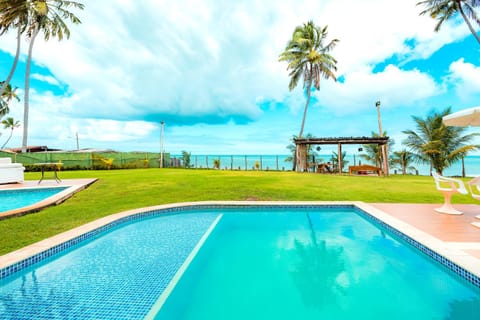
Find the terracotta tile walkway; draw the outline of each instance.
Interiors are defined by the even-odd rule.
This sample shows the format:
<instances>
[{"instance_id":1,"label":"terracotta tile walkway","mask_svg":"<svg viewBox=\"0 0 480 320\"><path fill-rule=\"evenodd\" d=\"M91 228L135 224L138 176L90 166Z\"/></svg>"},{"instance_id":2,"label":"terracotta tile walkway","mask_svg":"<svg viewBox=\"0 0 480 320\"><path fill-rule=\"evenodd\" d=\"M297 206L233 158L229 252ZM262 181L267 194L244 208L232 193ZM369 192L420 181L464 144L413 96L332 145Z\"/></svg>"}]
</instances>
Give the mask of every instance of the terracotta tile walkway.
<instances>
[{"instance_id":1,"label":"terracotta tile walkway","mask_svg":"<svg viewBox=\"0 0 480 320\"><path fill-rule=\"evenodd\" d=\"M470 223L480 221L476 216L480 214L480 205L464 204L453 204L454 208L463 212L463 215L452 215L437 213L434 209L440 207L442 204L394 204L376 203L371 205L398 219L403 221L424 232L479 259L480 259L480 228L474 226Z\"/></svg>"}]
</instances>

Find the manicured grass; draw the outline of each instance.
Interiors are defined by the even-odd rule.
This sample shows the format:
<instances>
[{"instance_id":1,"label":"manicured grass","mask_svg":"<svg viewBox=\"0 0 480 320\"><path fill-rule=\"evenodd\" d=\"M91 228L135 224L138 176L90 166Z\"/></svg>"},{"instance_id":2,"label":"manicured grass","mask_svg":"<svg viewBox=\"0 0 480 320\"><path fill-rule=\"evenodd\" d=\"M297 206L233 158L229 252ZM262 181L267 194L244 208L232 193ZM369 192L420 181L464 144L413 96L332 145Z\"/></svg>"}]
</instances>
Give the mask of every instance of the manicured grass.
<instances>
[{"instance_id":1,"label":"manicured grass","mask_svg":"<svg viewBox=\"0 0 480 320\"><path fill-rule=\"evenodd\" d=\"M80 178L99 178L97 182L74 196L59 206L50 207L40 212L0 221L0 254L6 253L104 216L130 209L176 202L211 200L355 200L368 202L413 203L442 203L442 196L435 188L433 178L425 176L405 176L397 175L388 177L321 175L312 173L235 171L168 169L138 169L134 170L88 171L66 171L61 173L61 179ZM453 203L477 203L470 196L454 195ZM39 173L26 173L26 179L39 179Z\"/></svg>"}]
</instances>

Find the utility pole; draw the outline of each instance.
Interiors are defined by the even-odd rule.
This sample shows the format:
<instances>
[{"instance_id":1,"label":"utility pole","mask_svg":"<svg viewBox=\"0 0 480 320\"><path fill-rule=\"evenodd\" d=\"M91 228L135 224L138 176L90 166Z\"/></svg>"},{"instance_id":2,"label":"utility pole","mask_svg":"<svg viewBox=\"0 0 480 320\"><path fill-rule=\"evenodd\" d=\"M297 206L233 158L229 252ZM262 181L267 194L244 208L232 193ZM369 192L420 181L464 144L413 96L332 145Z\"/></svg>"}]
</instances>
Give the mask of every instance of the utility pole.
<instances>
[{"instance_id":1,"label":"utility pole","mask_svg":"<svg viewBox=\"0 0 480 320\"><path fill-rule=\"evenodd\" d=\"M160 160L159 167L162 168L163 168L164 148L164 128L165 122L163 121L160 122L161 127L160 138Z\"/></svg>"},{"instance_id":2,"label":"utility pole","mask_svg":"<svg viewBox=\"0 0 480 320\"><path fill-rule=\"evenodd\" d=\"M388 162L387 155L387 144L385 144L381 146L382 150L383 164L383 171L386 176L390 175L389 174ZM377 109L377 114L379 126L379 137L383 137L383 132L381 120L380 108L381 102L379 101L378 100L375 104L375 105Z\"/></svg>"}]
</instances>

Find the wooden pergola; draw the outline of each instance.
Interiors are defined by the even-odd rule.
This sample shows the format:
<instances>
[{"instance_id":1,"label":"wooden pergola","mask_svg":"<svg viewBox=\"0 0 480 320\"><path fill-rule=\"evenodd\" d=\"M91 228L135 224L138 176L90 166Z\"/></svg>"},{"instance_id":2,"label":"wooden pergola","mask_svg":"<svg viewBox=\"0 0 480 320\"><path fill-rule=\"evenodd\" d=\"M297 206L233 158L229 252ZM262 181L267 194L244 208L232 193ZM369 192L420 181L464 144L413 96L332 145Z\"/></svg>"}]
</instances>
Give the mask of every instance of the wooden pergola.
<instances>
[{"instance_id":1,"label":"wooden pergola","mask_svg":"<svg viewBox=\"0 0 480 320\"><path fill-rule=\"evenodd\" d=\"M307 154L306 150L308 145L338 145L338 151L339 159L338 169L340 174L342 166L342 161L341 157L343 144L357 144L361 145L370 144L385 145L389 142L389 137L322 137L318 138L311 138L293 139L296 146L297 154L297 167L299 171L304 171L307 167Z\"/></svg>"}]
</instances>

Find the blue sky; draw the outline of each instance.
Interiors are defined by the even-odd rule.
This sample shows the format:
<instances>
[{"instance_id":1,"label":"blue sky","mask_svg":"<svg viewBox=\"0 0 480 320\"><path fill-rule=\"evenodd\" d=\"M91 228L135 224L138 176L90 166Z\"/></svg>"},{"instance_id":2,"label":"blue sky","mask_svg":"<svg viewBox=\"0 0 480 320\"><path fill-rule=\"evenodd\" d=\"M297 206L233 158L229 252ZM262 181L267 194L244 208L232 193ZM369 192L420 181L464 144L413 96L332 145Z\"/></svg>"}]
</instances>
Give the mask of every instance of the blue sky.
<instances>
[{"instance_id":1,"label":"blue sky","mask_svg":"<svg viewBox=\"0 0 480 320\"><path fill-rule=\"evenodd\" d=\"M328 25L329 39L336 38L341 41L332 53L338 61L338 82L323 80L320 91L313 93L304 131L320 137L370 136L372 131L378 132L376 101L380 99L383 127L395 141L394 149L402 149L403 130L415 128L411 116L425 117L429 111L451 107L453 111L480 105L480 47L461 20L448 22L437 34L433 30L436 21L419 15L418 1L339 0L309 1L298 0L266 1L241 0L229 1L87 0L85 10L75 12L82 20L82 25L72 26L70 40L44 42L40 37L34 47L30 106L29 145L41 145L68 150L76 148L75 135L79 137L80 148L110 148L122 151L158 151L160 143L160 121L165 121L165 150L175 154L184 150L197 154L286 154L290 138L299 133L305 99L301 86L290 92L288 88L289 79L285 64L277 60L296 26L311 20L320 26ZM22 40L22 57L12 83L18 87L22 101L11 106L11 116L23 122L23 90L27 42ZM0 72L6 77L15 53L15 36L13 32L0 38ZM6 147L20 147L22 132L20 128ZM9 136L3 129L0 143Z\"/></svg>"}]
</instances>

